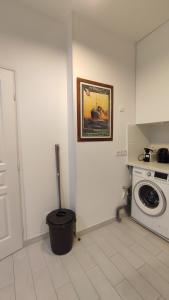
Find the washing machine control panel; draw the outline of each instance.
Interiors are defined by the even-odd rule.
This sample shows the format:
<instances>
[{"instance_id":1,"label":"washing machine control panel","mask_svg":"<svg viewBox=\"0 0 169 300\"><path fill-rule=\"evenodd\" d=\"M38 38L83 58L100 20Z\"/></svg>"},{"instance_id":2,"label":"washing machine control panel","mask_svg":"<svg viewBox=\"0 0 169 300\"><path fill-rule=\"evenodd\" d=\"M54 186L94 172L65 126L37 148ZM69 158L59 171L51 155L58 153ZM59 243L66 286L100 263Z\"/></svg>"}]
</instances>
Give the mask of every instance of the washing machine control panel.
<instances>
[{"instance_id":1,"label":"washing machine control panel","mask_svg":"<svg viewBox=\"0 0 169 300\"><path fill-rule=\"evenodd\" d=\"M156 171L147 170L136 168L133 169L133 174L137 175L141 177L148 178L153 178L158 180L159 181L163 181L168 183L169 185L169 175L168 173L164 173Z\"/></svg>"},{"instance_id":2,"label":"washing machine control panel","mask_svg":"<svg viewBox=\"0 0 169 300\"><path fill-rule=\"evenodd\" d=\"M168 177L168 174L159 172L154 172L154 178L162 179L167 181Z\"/></svg>"}]
</instances>

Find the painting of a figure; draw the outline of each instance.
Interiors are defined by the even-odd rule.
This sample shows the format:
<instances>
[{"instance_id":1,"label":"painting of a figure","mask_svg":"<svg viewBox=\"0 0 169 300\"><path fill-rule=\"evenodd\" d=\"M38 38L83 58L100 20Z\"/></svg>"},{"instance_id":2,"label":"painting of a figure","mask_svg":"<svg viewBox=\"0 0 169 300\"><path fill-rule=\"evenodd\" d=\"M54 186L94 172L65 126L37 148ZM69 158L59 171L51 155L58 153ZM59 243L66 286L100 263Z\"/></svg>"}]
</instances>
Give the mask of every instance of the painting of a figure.
<instances>
[{"instance_id":1,"label":"painting of a figure","mask_svg":"<svg viewBox=\"0 0 169 300\"><path fill-rule=\"evenodd\" d=\"M113 86L103 84L83 79L79 78L77 79L78 113L78 141L99 141L112 140L113 136L113 119L112 121L113 113Z\"/></svg>"}]
</instances>

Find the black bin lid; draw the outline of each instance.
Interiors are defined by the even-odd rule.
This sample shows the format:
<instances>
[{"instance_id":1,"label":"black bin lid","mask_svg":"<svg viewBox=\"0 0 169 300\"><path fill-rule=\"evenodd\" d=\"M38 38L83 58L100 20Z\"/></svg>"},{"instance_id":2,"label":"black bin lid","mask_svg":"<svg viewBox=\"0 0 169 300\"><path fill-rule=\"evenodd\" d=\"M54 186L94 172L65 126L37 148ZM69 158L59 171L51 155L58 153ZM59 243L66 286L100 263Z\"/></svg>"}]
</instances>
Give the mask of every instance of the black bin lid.
<instances>
[{"instance_id":1,"label":"black bin lid","mask_svg":"<svg viewBox=\"0 0 169 300\"><path fill-rule=\"evenodd\" d=\"M46 223L49 225L62 225L67 224L71 222L76 220L75 213L74 211L67 209L57 209L48 214L46 219Z\"/></svg>"}]
</instances>

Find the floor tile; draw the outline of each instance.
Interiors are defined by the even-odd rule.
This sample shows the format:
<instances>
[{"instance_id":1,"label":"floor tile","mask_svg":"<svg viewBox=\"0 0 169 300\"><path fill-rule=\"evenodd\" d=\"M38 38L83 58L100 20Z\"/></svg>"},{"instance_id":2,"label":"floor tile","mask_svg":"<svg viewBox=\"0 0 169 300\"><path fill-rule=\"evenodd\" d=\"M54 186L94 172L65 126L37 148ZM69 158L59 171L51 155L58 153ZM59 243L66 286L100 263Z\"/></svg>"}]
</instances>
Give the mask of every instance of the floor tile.
<instances>
[{"instance_id":1,"label":"floor tile","mask_svg":"<svg viewBox=\"0 0 169 300\"><path fill-rule=\"evenodd\" d=\"M161 262L169 268L169 254L163 251L162 251L157 257Z\"/></svg>"},{"instance_id":2,"label":"floor tile","mask_svg":"<svg viewBox=\"0 0 169 300\"><path fill-rule=\"evenodd\" d=\"M98 295L93 287L86 274L83 270L81 266L75 258L71 253L67 253L69 254L62 256L61 259L70 277L73 284L80 299L80 300L84 300L89 299L95 300L99 299Z\"/></svg>"},{"instance_id":3,"label":"floor tile","mask_svg":"<svg viewBox=\"0 0 169 300\"><path fill-rule=\"evenodd\" d=\"M15 292L14 285L9 285L11 286L7 286L0 289L0 299L3 300L15 300Z\"/></svg>"},{"instance_id":4,"label":"floor tile","mask_svg":"<svg viewBox=\"0 0 169 300\"><path fill-rule=\"evenodd\" d=\"M117 252L114 247L110 244L109 240L106 240L104 234L104 232L100 229L98 230L96 230L91 233L91 235L93 239L100 248L104 253L106 256L110 257L116 254Z\"/></svg>"},{"instance_id":5,"label":"floor tile","mask_svg":"<svg viewBox=\"0 0 169 300\"><path fill-rule=\"evenodd\" d=\"M119 223L116 222L112 223L110 226L109 224L109 228L111 228L111 230L116 237L122 242L123 242L124 245L128 247L134 244L134 241L131 237L131 239L122 231L120 229Z\"/></svg>"},{"instance_id":6,"label":"floor tile","mask_svg":"<svg viewBox=\"0 0 169 300\"><path fill-rule=\"evenodd\" d=\"M141 256L144 261L152 267L155 272L156 272L165 279L169 282L169 268L165 265L156 257L152 255L145 249L139 245L135 245L131 247L131 249Z\"/></svg>"},{"instance_id":7,"label":"floor tile","mask_svg":"<svg viewBox=\"0 0 169 300\"><path fill-rule=\"evenodd\" d=\"M117 253L119 253L126 258L126 259L131 265L137 269L144 265L144 261L136 254L128 247L119 240L117 236L114 236L113 231L112 233L112 229L110 226L108 228L107 226L104 230L105 239L108 239L111 244L113 245L116 250ZM132 244L133 246L133 241Z\"/></svg>"},{"instance_id":8,"label":"floor tile","mask_svg":"<svg viewBox=\"0 0 169 300\"><path fill-rule=\"evenodd\" d=\"M142 277L126 260L120 255L116 255L112 257L112 259L113 263L118 267L120 271L130 283L143 298L145 300L157 300L159 297L159 293Z\"/></svg>"},{"instance_id":9,"label":"floor tile","mask_svg":"<svg viewBox=\"0 0 169 300\"><path fill-rule=\"evenodd\" d=\"M112 284L114 286L121 282L123 279L124 278L117 268L112 264L111 260L108 259L97 245L90 245L92 246L88 247L87 248L89 252L95 260L97 264L103 272L107 278Z\"/></svg>"},{"instance_id":10,"label":"floor tile","mask_svg":"<svg viewBox=\"0 0 169 300\"><path fill-rule=\"evenodd\" d=\"M74 255L85 271L87 271L94 267L96 265L94 261L88 252L85 247L84 247L82 242L76 242L74 246L72 251Z\"/></svg>"},{"instance_id":11,"label":"floor tile","mask_svg":"<svg viewBox=\"0 0 169 300\"><path fill-rule=\"evenodd\" d=\"M57 298L53 284L50 276L49 271L45 262L42 251L42 244L39 242L30 246L26 248L28 255L30 264L32 272L37 299L38 300L47 300L45 299L52 300L56 300Z\"/></svg>"},{"instance_id":12,"label":"floor tile","mask_svg":"<svg viewBox=\"0 0 169 300\"><path fill-rule=\"evenodd\" d=\"M16 290L16 300L36 300L36 296L35 292L34 287L31 270L29 263L29 262L25 249L20 250L20 251L13 255L14 263L15 286Z\"/></svg>"},{"instance_id":13,"label":"floor tile","mask_svg":"<svg viewBox=\"0 0 169 300\"><path fill-rule=\"evenodd\" d=\"M36 294L37 300L56 300L58 299L56 293L54 286L52 283L47 267L44 267L44 268L40 270L33 273L33 277Z\"/></svg>"},{"instance_id":14,"label":"floor tile","mask_svg":"<svg viewBox=\"0 0 169 300\"><path fill-rule=\"evenodd\" d=\"M150 266L146 265L139 269L140 274L147 280L164 298L168 299L169 297L169 283L162 278L161 277L160 275L155 272L154 271Z\"/></svg>"},{"instance_id":15,"label":"floor tile","mask_svg":"<svg viewBox=\"0 0 169 300\"><path fill-rule=\"evenodd\" d=\"M91 244L95 243L93 239L94 238L92 238L90 233L86 234L81 236L81 240L82 240L84 245L86 246L90 246Z\"/></svg>"},{"instance_id":16,"label":"floor tile","mask_svg":"<svg viewBox=\"0 0 169 300\"><path fill-rule=\"evenodd\" d=\"M169 300L169 243L129 219L124 218L121 223L114 222L93 231L82 236L81 241L74 244L72 251L65 255L59 256L52 253L49 239L42 240L23 249L1 261L0 262L0 300L111 300Z\"/></svg>"},{"instance_id":17,"label":"floor tile","mask_svg":"<svg viewBox=\"0 0 169 300\"><path fill-rule=\"evenodd\" d=\"M65 285L59 288L57 292L58 296L58 300L77 300L79 299L72 285L73 284L69 284Z\"/></svg>"},{"instance_id":18,"label":"floor tile","mask_svg":"<svg viewBox=\"0 0 169 300\"><path fill-rule=\"evenodd\" d=\"M169 254L169 244L166 240L159 236L153 233L152 234L149 230L149 234L147 235L147 239L156 247L157 247L162 251L167 251Z\"/></svg>"},{"instance_id":19,"label":"floor tile","mask_svg":"<svg viewBox=\"0 0 169 300\"><path fill-rule=\"evenodd\" d=\"M44 241L43 246L42 244L43 249L43 253L45 261L49 271L50 275L52 279L53 284L56 290L60 287L68 283L69 283L70 280L68 275L60 259L60 257L52 253L52 252L49 245L48 246L47 241Z\"/></svg>"},{"instance_id":20,"label":"floor tile","mask_svg":"<svg viewBox=\"0 0 169 300\"><path fill-rule=\"evenodd\" d=\"M89 271L88 274L89 277L92 283L96 289L101 298L101 299L106 300L121 300L120 296L118 294L107 279L106 278L98 267L95 267L95 268Z\"/></svg>"},{"instance_id":21,"label":"floor tile","mask_svg":"<svg viewBox=\"0 0 169 300\"><path fill-rule=\"evenodd\" d=\"M149 231L133 220L129 218L125 218L121 221L123 222L119 225L123 225L123 224L128 228L129 232L134 232L140 236L144 237L145 238L149 233Z\"/></svg>"},{"instance_id":22,"label":"floor tile","mask_svg":"<svg viewBox=\"0 0 169 300\"><path fill-rule=\"evenodd\" d=\"M10 285L13 284L14 280L13 269L13 261L11 256L1 261L0 262L0 288L2 288Z\"/></svg>"},{"instance_id":23,"label":"floor tile","mask_svg":"<svg viewBox=\"0 0 169 300\"><path fill-rule=\"evenodd\" d=\"M32 271L34 272L39 271L39 270L44 268L45 266L46 268L46 264L43 256L42 243L38 242L39 243L36 243L27 247L26 249L28 254L31 265Z\"/></svg>"},{"instance_id":24,"label":"floor tile","mask_svg":"<svg viewBox=\"0 0 169 300\"><path fill-rule=\"evenodd\" d=\"M116 288L116 289L120 296L123 300L141 300L143 299L137 292L131 284L126 280L125 280L119 284Z\"/></svg>"},{"instance_id":25,"label":"floor tile","mask_svg":"<svg viewBox=\"0 0 169 300\"><path fill-rule=\"evenodd\" d=\"M121 223L121 228L123 228L122 230L125 232L129 239L131 238L137 243L142 246L152 254L154 255L158 255L161 251L160 247L156 246L149 241L148 238L144 237L133 230L131 230L131 222L127 221L129 222Z\"/></svg>"}]
</instances>

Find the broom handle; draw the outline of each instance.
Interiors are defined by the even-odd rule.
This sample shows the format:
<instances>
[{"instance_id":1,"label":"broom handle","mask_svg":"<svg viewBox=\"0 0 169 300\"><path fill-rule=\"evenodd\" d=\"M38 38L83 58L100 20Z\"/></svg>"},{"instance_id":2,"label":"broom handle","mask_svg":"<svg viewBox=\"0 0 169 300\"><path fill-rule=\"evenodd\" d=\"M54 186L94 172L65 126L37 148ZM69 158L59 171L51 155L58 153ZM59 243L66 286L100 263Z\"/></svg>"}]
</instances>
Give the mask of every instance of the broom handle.
<instances>
[{"instance_id":1,"label":"broom handle","mask_svg":"<svg viewBox=\"0 0 169 300\"><path fill-rule=\"evenodd\" d=\"M59 209L61 209L61 194L60 179L60 160L59 149L59 145L57 145L59 144L55 145L55 150L56 164L56 168L57 182L58 188L59 204Z\"/></svg>"}]
</instances>

